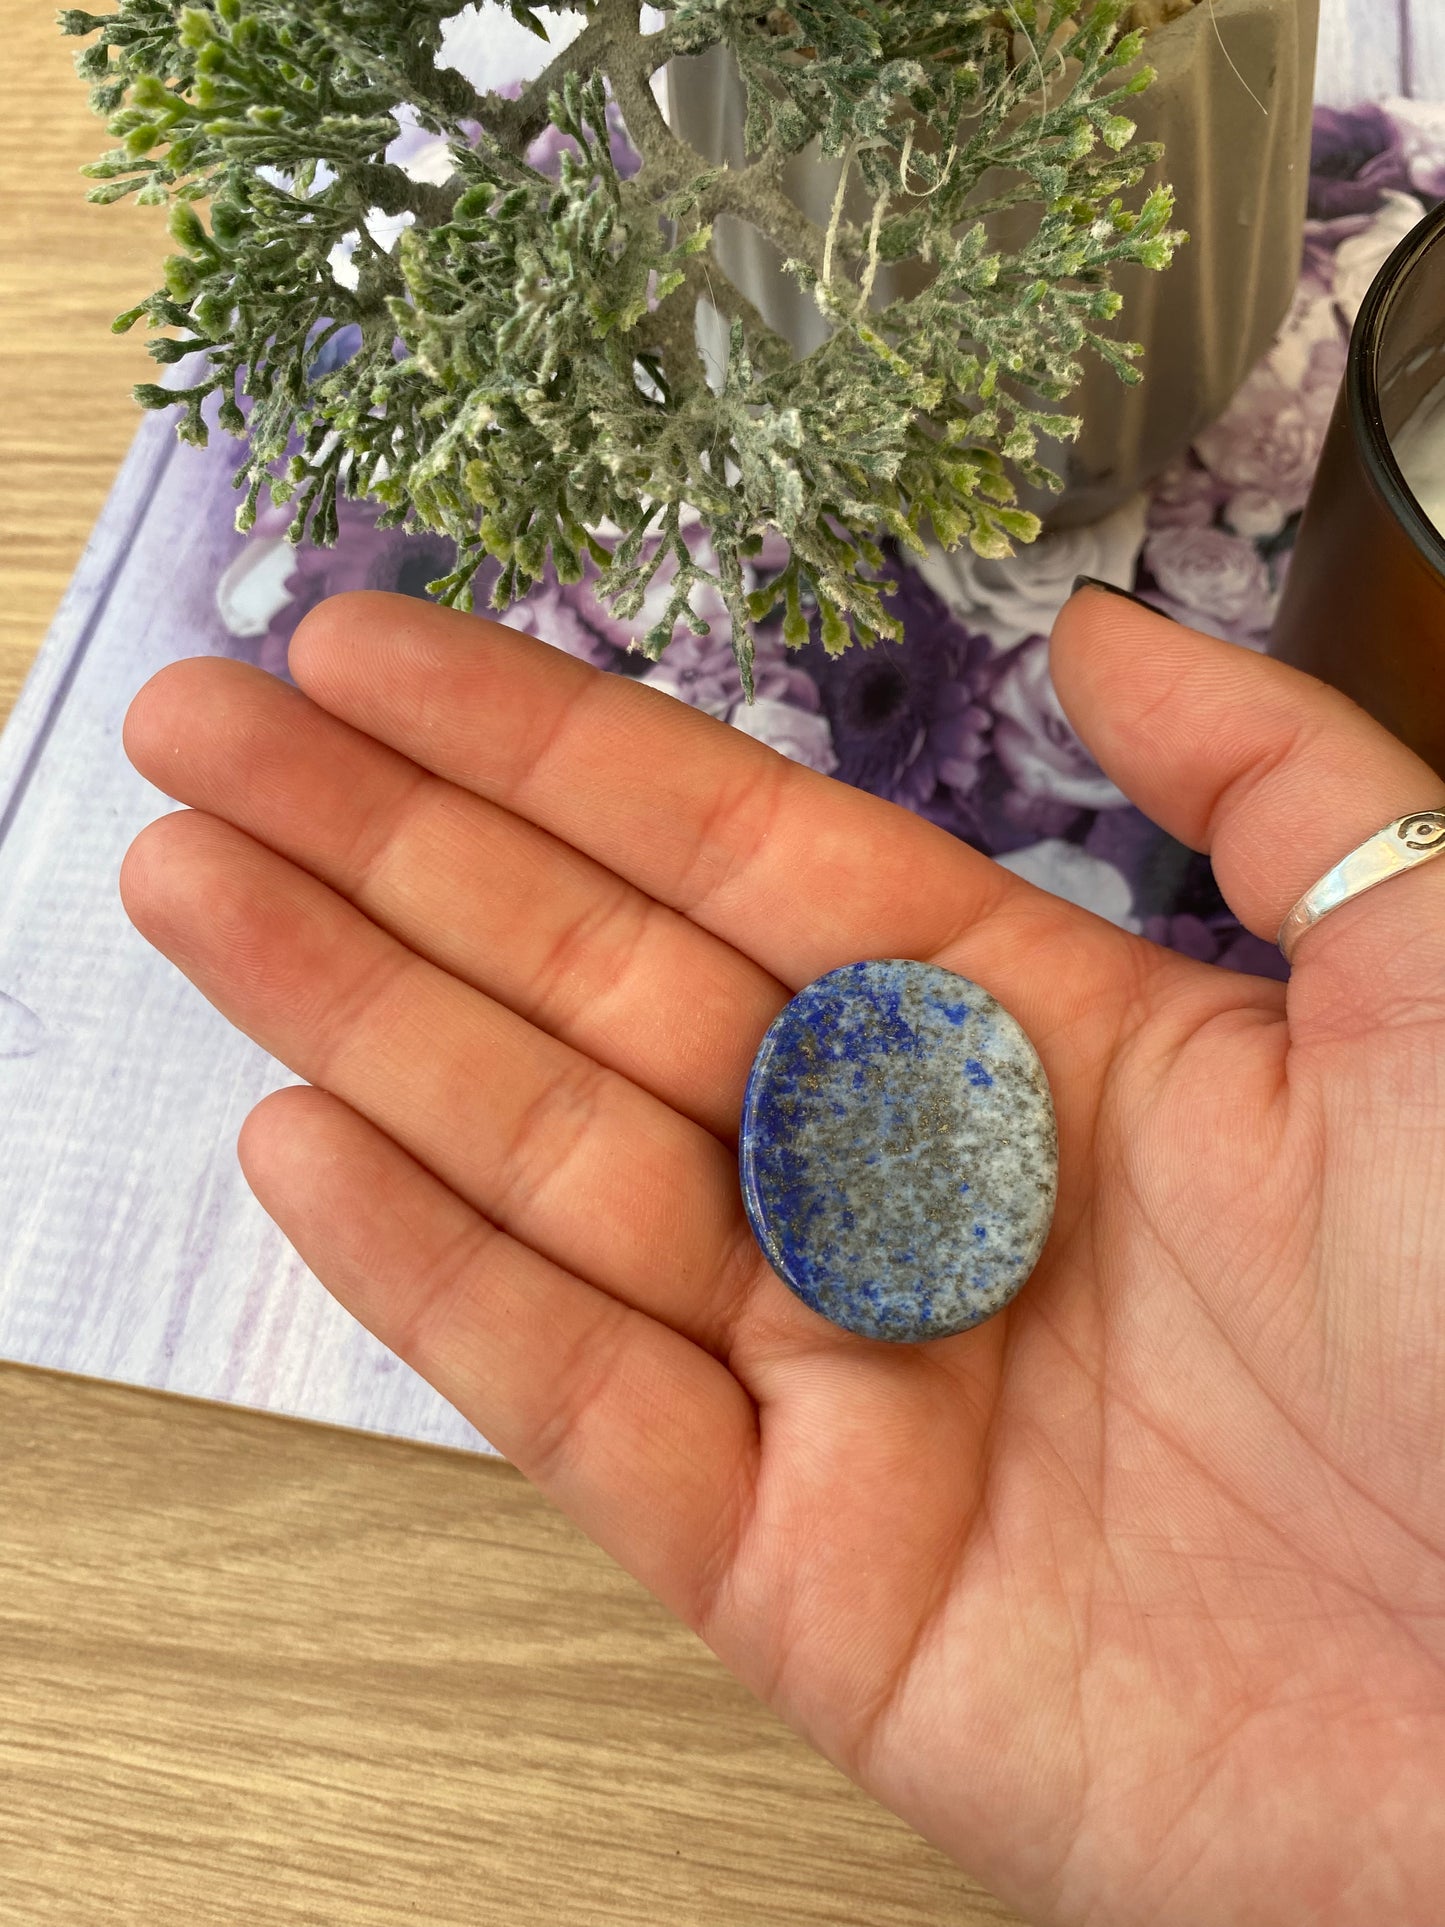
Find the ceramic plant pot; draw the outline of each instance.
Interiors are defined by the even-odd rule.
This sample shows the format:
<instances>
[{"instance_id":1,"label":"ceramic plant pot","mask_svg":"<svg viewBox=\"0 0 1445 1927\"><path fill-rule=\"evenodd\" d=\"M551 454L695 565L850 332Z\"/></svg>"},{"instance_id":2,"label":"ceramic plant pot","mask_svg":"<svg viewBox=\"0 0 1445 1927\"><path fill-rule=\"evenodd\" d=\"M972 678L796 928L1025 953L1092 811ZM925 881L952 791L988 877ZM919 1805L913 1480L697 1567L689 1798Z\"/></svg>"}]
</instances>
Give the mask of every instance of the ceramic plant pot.
<instances>
[{"instance_id":1,"label":"ceramic plant pot","mask_svg":"<svg viewBox=\"0 0 1445 1927\"><path fill-rule=\"evenodd\" d=\"M1168 179L1178 194L1177 221L1192 237L1165 274L1125 266L1115 282L1125 301L1114 331L1145 346L1143 384L1128 389L1097 358L1086 358L1086 377L1065 408L1086 423L1079 441L1044 446L1043 459L1065 479L1065 492L1028 498L1052 528L1099 520L1136 493L1216 418L1271 340L1290 303L1298 277L1307 189L1318 0L1202 0L1189 12L1150 34L1147 56L1159 77L1129 108L1142 140L1162 142L1166 156L1145 180ZM743 165L744 91L728 55L716 48L703 57L675 62L669 70L671 113L677 131L712 162ZM719 224L716 253L726 273L800 355L819 345L827 331L811 300L784 274L780 254L757 231L731 219ZM794 158L785 175L786 190L812 219L826 223L837 187L838 166L814 147ZM879 299L897 298L907 284L880 274ZM866 219L865 203L850 204L850 217Z\"/></svg>"}]
</instances>

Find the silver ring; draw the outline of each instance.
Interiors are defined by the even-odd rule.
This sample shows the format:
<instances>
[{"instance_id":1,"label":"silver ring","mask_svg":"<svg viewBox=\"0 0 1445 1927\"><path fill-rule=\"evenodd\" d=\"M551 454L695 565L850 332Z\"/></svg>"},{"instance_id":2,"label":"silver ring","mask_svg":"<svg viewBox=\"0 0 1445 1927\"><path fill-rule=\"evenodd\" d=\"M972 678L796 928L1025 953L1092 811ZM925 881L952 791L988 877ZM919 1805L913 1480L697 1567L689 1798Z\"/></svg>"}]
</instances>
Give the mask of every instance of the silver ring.
<instances>
[{"instance_id":1,"label":"silver ring","mask_svg":"<svg viewBox=\"0 0 1445 1927\"><path fill-rule=\"evenodd\" d=\"M1381 883L1445 854L1445 811L1428 811L1409 814L1385 827L1344 858L1299 899L1282 924L1277 943L1289 962L1301 936L1331 912Z\"/></svg>"}]
</instances>

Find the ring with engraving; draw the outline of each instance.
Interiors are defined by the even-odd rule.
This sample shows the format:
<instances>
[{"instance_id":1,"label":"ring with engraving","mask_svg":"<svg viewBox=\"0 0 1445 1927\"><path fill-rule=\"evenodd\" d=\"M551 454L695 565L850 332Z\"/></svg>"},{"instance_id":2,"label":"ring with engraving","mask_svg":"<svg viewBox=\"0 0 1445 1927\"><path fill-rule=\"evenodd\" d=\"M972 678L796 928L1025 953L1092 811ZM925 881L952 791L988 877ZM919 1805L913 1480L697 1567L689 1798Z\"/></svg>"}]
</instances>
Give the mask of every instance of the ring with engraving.
<instances>
[{"instance_id":1,"label":"ring with engraving","mask_svg":"<svg viewBox=\"0 0 1445 1927\"><path fill-rule=\"evenodd\" d=\"M1445 810L1414 812L1386 826L1344 858L1299 899L1282 924L1278 938L1279 948L1290 963L1302 935L1333 911L1376 886L1445 854Z\"/></svg>"}]
</instances>

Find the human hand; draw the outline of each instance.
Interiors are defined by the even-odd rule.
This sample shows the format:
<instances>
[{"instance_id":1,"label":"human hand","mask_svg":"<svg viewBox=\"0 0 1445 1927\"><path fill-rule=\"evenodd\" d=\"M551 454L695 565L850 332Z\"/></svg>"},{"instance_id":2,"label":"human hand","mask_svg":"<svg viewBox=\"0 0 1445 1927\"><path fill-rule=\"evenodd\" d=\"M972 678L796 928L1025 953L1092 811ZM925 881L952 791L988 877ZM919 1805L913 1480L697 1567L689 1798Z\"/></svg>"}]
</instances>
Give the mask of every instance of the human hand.
<instances>
[{"instance_id":1,"label":"human hand","mask_svg":"<svg viewBox=\"0 0 1445 1927\"><path fill-rule=\"evenodd\" d=\"M192 660L160 672L131 707L125 743L139 770L186 806L137 838L121 877L130 917L228 1017L313 1085L275 1093L246 1120L239 1155L256 1194L325 1284L831 1760L1033 1919L1113 1927L1438 1926L1445 1856L1445 861L1344 908L1303 939L1289 988L1181 959L1041 893L916 816L802 768L680 703L496 626L392 596L346 595L308 617L291 648L299 692L238 663ZM880 955L927 959L980 982L1020 1019L1044 1059L1059 1113L1062 1181L1052 1237L1034 1277L1008 1311L974 1330L915 1348L852 1337L808 1311L771 1272L747 1230L735 1162L741 1094L762 1032L794 991L836 965ZM1089 591L1060 616L1053 659L1060 697L1106 770L1153 818L1212 858L1230 904L1262 936L1336 859L1392 817L1445 804L1442 782L1341 696L1284 667Z\"/></svg>"}]
</instances>

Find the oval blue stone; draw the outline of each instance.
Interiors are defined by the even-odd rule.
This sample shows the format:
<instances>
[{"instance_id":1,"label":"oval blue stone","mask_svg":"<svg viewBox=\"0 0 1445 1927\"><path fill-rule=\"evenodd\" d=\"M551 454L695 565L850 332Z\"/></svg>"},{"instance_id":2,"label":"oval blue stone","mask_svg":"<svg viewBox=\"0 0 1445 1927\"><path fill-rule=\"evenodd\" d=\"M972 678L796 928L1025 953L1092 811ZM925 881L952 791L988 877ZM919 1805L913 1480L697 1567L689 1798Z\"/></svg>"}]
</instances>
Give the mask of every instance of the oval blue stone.
<instances>
[{"instance_id":1,"label":"oval blue stone","mask_svg":"<svg viewBox=\"0 0 1445 1927\"><path fill-rule=\"evenodd\" d=\"M948 1335L975 1325L1007 1305L1028 1277L1046 1241L1056 1198L1058 1157L1055 1118L1044 1068L1023 1030L989 993L963 977L915 961L885 960L845 965L807 986L778 1014L762 1041L746 1088L740 1138L741 1185L751 1227L771 1265L799 1298L836 1324L864 1336L906 1342Z\"/></svg>"}]
</instances>

